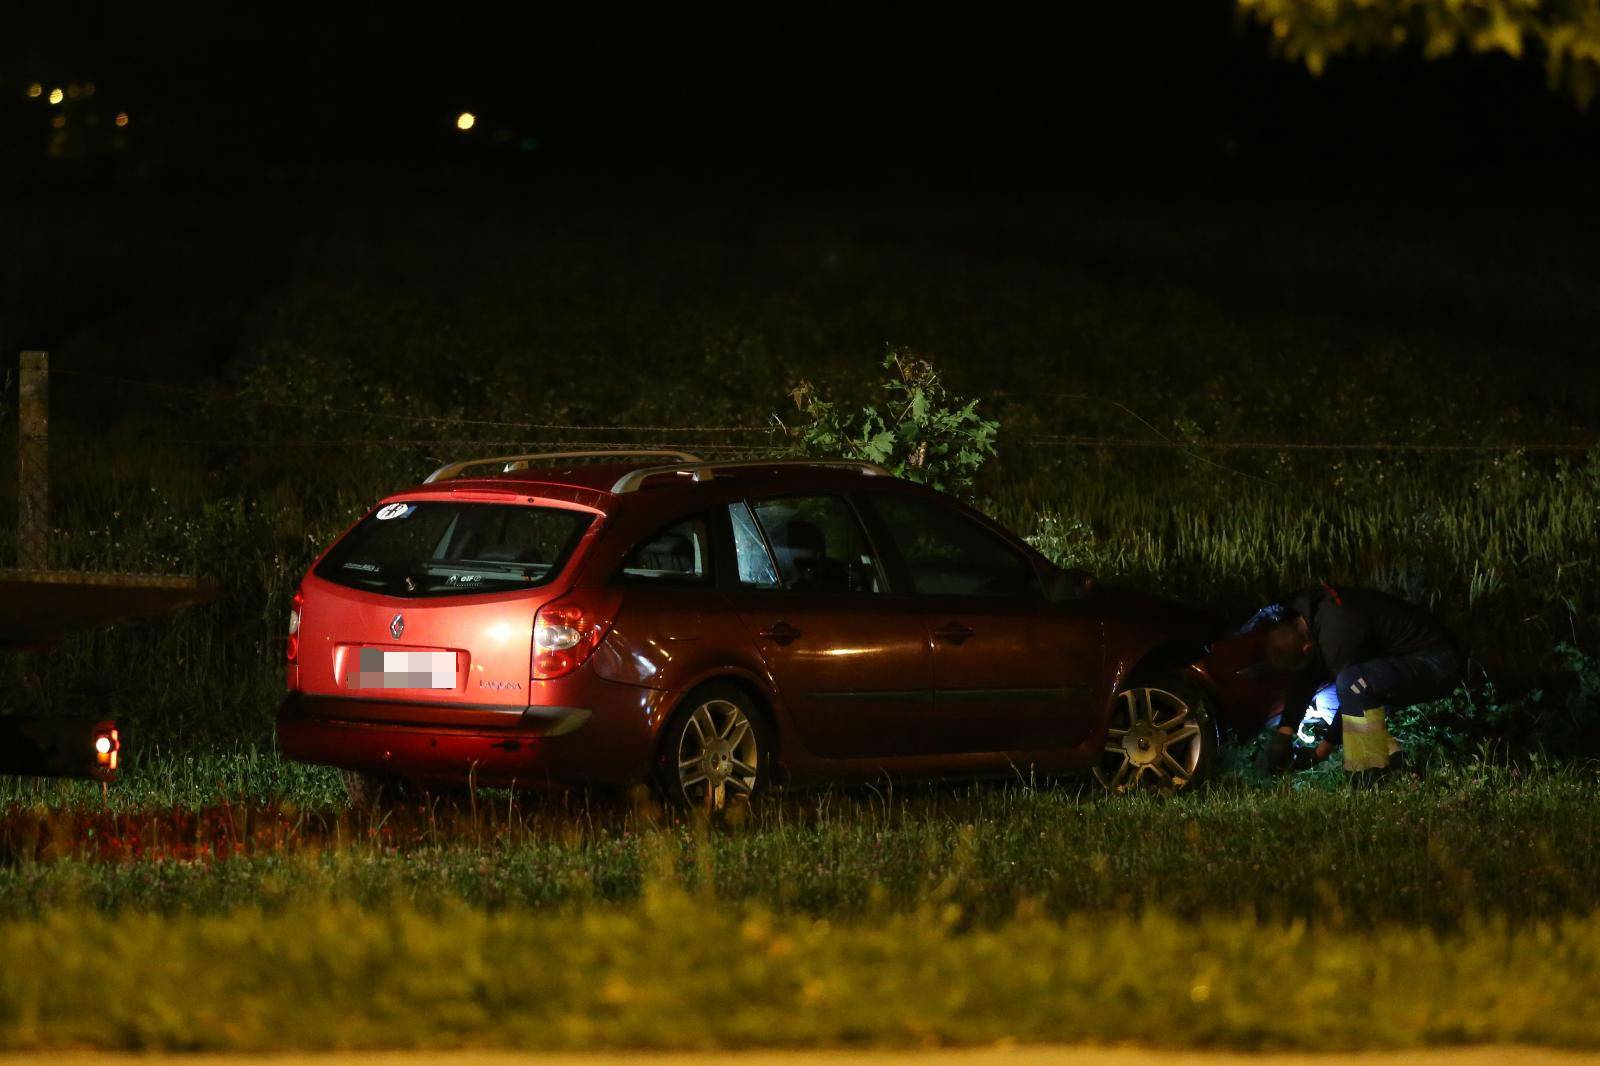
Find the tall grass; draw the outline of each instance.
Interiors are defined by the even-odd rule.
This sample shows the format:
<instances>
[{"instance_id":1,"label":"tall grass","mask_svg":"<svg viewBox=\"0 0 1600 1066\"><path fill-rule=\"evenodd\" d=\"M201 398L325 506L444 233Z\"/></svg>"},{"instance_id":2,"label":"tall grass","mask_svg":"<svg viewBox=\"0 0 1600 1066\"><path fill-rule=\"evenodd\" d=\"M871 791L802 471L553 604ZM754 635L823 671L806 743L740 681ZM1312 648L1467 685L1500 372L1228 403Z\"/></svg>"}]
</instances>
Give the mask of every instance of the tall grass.
<instances>
[{"instance_id":1,"label":"tall grass","mask_svg":"<svg viewBox=\"0 0 1600 1066\"><path fill-rule=\"evenodd\" d=\"M1480 464L1376 461L1343 466L1335 486L1297 464L1279 469L1270 485L1214 471L1198 479L1195 459L1164 472L1149 460L1130 460L1109 452L1086 457L1054 478L1008 459L1005 479L994 490L994 511L1057 560L1213 607L1234 619L1283 591L1326 580L1389 589L1430 607L1463 636L1480 664L1494 674L1526 677L1549 669L1555 643L1593 637L1590 620L1599 608L1600 558L1592 549L1600 529L1600 458L1599 450L1584 460L1540 466L1517 454Z\"/></svg>"}]
</instances>

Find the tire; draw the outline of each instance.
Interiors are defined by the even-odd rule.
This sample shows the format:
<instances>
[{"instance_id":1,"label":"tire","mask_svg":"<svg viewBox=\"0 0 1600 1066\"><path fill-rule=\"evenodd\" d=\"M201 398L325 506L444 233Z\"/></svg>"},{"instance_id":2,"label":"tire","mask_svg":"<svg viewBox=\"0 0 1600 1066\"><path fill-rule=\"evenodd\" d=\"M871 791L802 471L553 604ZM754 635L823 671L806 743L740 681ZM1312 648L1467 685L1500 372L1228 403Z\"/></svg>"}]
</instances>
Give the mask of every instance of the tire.
<instances>
[{"instance_id":1,"label":"tire","mask_svg":"<svg viewBox=\"0 0 1600 1066\"><path fill-rule=\"evenodd\" d=\"M1140 791L1178 792L1191 791L1203 785L1216 766L1220 741L1217 716L1208 695L1193 682L1170 674L1137 678L1119 691L1112 705L1104 752L1092 775L1106 792L1118 794Z\"/></svg>"},{"instance_id":2,"label":"tire","mask_svg":"<svg viewBox=\"0 0 1600 1066\"><path fill-rule=\"evenodd\" d=\"M683 808L717 811L753 801L770 787L774 763L772 732L766 716L745 691L731 683L712 683L692 691L682 702L664 732L659 745L655 785L665 802Z\"/></svg>"}]
</instances>

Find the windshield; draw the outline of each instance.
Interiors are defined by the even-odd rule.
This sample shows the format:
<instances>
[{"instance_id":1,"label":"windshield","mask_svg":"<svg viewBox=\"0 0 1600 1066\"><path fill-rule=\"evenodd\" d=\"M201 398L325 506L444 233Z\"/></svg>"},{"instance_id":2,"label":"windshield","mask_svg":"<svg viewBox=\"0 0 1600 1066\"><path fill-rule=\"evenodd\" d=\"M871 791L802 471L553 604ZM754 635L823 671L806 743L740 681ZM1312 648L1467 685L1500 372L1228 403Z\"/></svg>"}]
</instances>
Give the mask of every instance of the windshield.
<instances>
[{"instance_id":1,"label":"windshield","mask_svg":"<svg viewBox=\"0 0 1600 1066\"><path fill-rule=\"evenodd\" d=\"M391 503L377 510L352 529L315 568L316 576L346 586L402 597L482 594L535 587L555 577L594 518L587 512L543 507L445 501Z\"/></svg>"}]
</instances>

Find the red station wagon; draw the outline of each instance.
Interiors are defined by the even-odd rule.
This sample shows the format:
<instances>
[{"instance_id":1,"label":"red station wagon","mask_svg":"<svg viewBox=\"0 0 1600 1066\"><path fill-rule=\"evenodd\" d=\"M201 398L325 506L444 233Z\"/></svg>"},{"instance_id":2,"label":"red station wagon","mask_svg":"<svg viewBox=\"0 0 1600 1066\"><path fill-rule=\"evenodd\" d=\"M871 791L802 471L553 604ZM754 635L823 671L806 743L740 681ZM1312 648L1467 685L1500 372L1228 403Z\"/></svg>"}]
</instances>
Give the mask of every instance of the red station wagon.
<instances>
[{"instance_id":1,"label":"red station wagon","mask_svg":"<svg viewBox=\"0 0 1600 1066\"><path fill-rule=\"evenodd\" d=\"M453 464L380 503L316 561L294 597L278 741L288 757L344 768L356 797L407 781L505 786L654 784L671 801L716 807L778 785L906 776L1021 775L1088 769L1111 791L1192 785L1211 768L1223 729L1253 733L1278 707L1282 685L1240 672L1254 652L1236 641L1208 647L1220 626L1175 602L1098 585L1084 573L1057 569L1023 541L957 500L864 463L784 460L709 462L679 451L512 456Z\"/></svg>"}]
</instances>

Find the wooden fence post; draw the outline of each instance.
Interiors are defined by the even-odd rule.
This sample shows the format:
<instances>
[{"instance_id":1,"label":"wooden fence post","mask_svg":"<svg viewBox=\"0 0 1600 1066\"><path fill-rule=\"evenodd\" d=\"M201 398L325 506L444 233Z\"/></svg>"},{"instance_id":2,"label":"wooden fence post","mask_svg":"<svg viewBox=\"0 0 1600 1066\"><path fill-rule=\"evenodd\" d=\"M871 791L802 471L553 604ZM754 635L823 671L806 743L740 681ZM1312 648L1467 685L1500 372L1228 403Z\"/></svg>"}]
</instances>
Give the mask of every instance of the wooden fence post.
<instances>
[{"instance_id":1,"label":"wooden fence post","mask_svg":"<svg viewBox=\"0 0 1600 1066\"><path fill-rule=\"evenodd\" d=\"M48 353L40 351L23 351L20 359L17 566L23 570L49 570L48 416Z\"/></svg>"}]
</instances>

